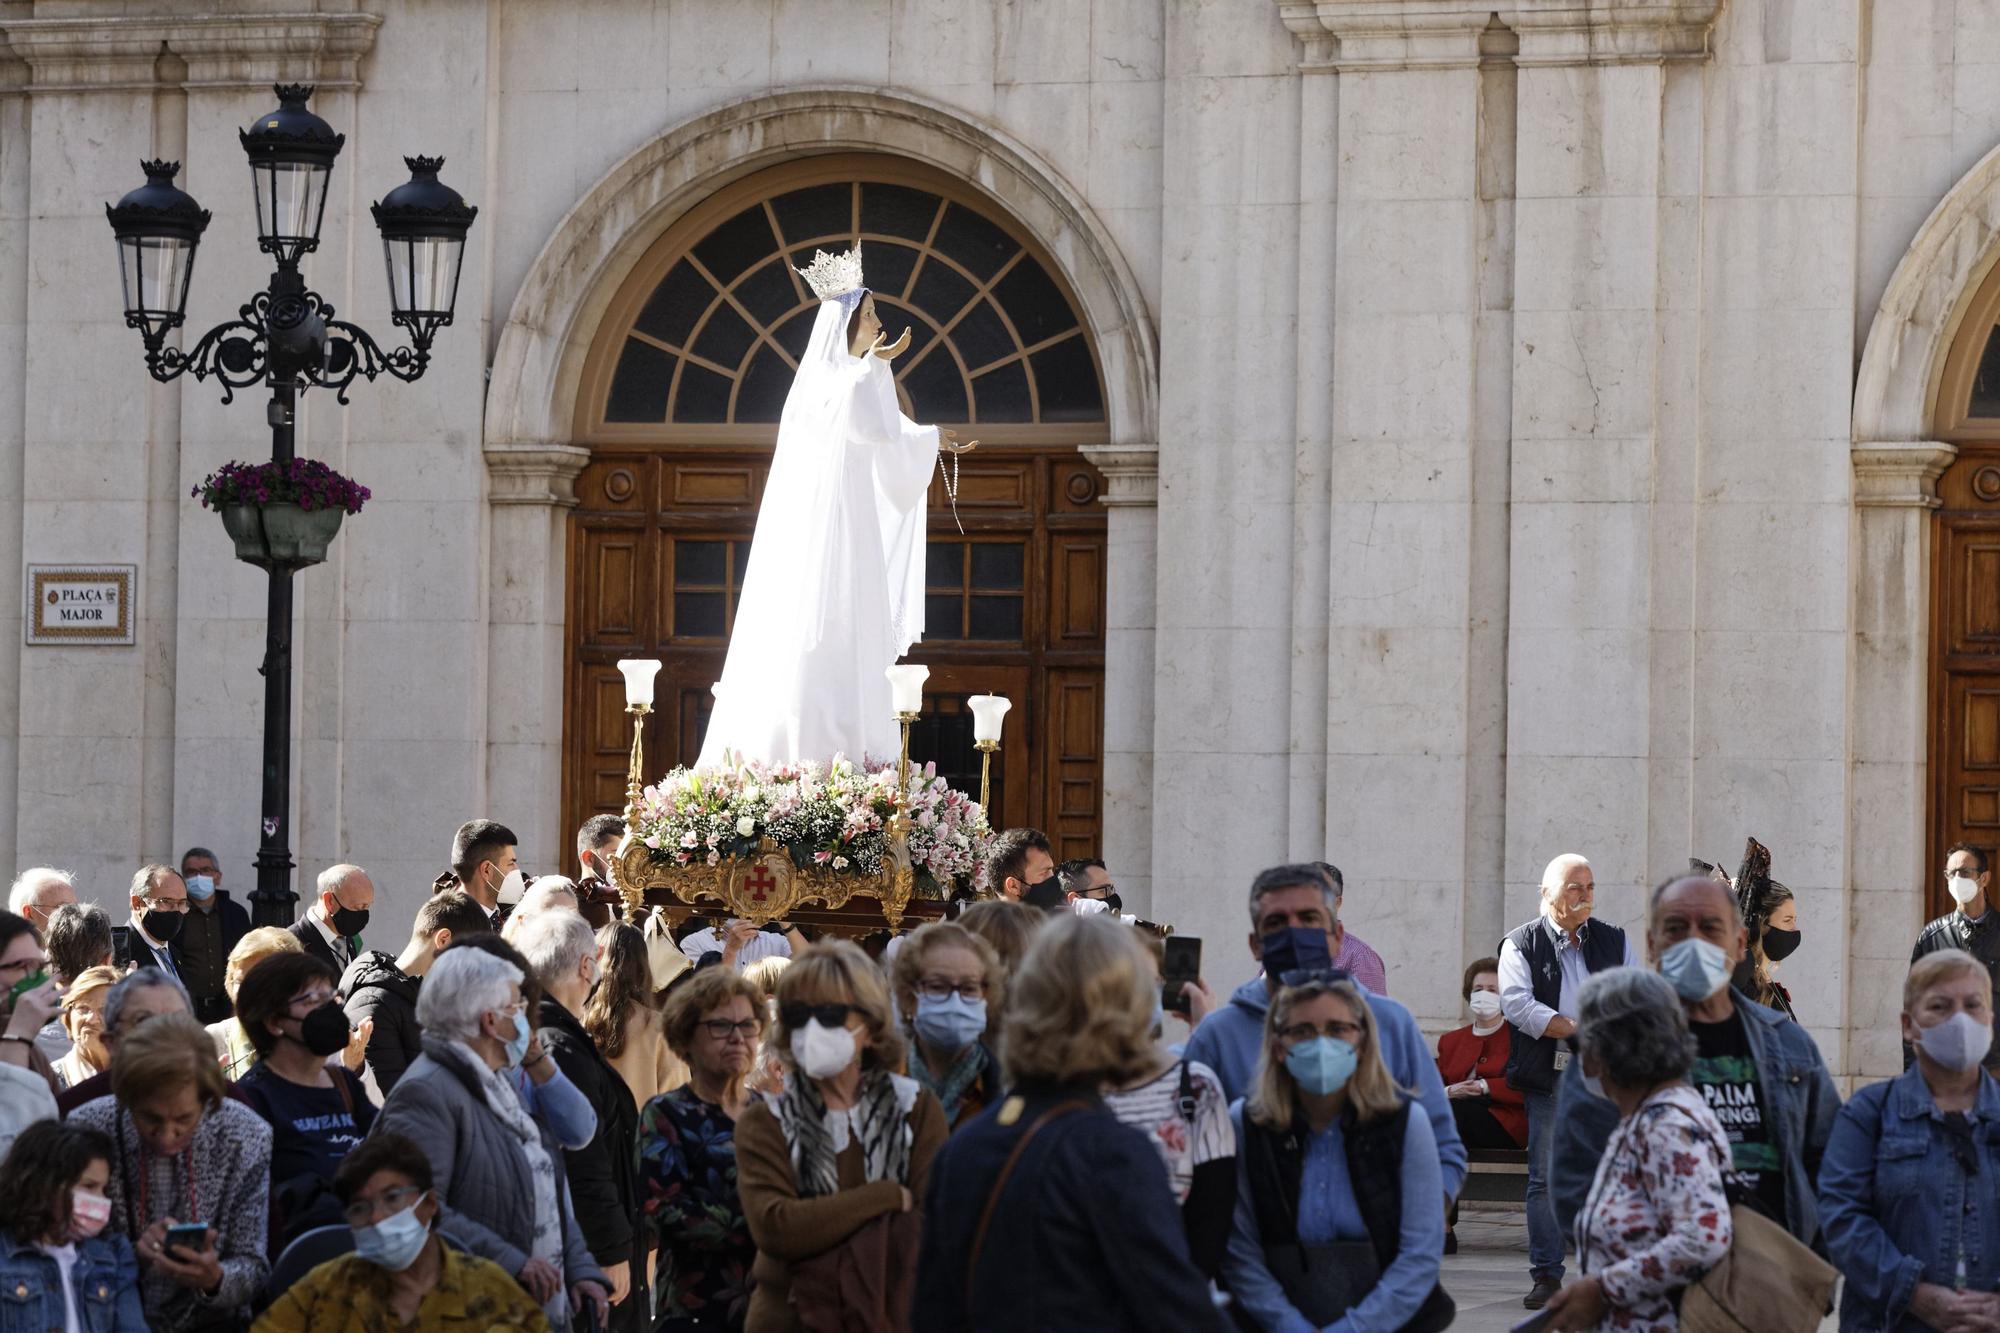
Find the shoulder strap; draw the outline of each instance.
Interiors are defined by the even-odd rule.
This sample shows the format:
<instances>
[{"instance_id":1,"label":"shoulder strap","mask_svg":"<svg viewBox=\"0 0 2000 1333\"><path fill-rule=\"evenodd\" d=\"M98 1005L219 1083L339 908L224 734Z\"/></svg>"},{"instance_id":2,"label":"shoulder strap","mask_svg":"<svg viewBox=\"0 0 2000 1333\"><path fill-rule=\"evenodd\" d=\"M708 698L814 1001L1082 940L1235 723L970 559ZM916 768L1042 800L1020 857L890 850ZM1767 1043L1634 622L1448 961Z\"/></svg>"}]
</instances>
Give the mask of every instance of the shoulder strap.
<instances>
[{"instance_id":1,"label":"shoulder strap","mask_svg":"<svg viewBox=\"0 0 2000 1333\"><path fill-rule=\"evenodd\" d=\"M1089 1103L1079 1099L1071 1099L1050 1107L1032 1122L1016 1143L995 1180L983 1207L968 1252L965 1274L965 1286L968 1314L978 1266L988 1229L1014 1169L1030 1142L1052 1121L1063 1116L1088 1109Z\"/></svg>"},{"instance_id":2,"label":"shoulder strap","mask_svg":"<svg viewBox=\"0 0 2000 1333\"><path fill-rule=\"evenodd\" d=\"M1190 1063L1185 1057L1179 1063L1178 1091L1177 1102L1181 1117L1191 1128L1195 1123L1198 1104L1192 1081Z\"/></svg>"},{"instance_id":3,"label":"shoulder strap","mask_svg":"<svg viewBox=\"0 0 2000 1333\"><path fill-rule=\"evenodd\" d=\"M343 1063L334 1070L333 1083L352 1123L354 1117L355 1106L349 1082L349 1072Z\"/></svg>"}]
</instances>

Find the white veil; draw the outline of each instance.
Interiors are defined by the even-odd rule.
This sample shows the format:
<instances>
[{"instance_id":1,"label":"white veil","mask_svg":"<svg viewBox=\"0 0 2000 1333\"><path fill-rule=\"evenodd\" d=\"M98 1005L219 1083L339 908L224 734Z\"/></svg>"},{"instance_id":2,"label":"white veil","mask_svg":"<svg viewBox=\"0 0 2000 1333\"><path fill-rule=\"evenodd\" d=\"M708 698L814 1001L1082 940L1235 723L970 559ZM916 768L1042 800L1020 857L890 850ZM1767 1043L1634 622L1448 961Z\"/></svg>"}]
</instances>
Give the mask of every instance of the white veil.
<instances>
[{"instance_id":1,"label":"white veil","mask_svg":"<svg viewBox=\"0 0 2000 1333\"><path fill-rule=\"evenodd\" d=\"M886 758L896 750L885 669L920 637L923 628L925 501L938 441L935 427L920 427L900 414L889 363L873 355L854 357L847 344L847 323L865 288L820 302L808 345L785 403L715 707L699 763L705 767L721 763L723 750L763 762L829 761L835 753Z\"/></svg>"}]
</instances>

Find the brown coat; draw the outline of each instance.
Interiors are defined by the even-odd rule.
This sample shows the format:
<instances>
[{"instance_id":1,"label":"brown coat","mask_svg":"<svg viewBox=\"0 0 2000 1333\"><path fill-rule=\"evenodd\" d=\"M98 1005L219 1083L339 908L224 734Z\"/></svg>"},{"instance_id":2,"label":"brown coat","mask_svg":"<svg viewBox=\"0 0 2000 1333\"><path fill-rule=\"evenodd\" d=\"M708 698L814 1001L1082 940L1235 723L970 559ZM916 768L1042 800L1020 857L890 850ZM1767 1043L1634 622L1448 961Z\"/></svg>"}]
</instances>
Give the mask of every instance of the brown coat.
<instances>
[{"instance_id":1,"label":"brown coat","mask_svg":"<svg viewBox=\"0 0 2000 1333\"><path fill-rule=\"evenodd\" d=\"M896 1181L863 1182L860 1147L853 1142L836 1158L840 1191L828 1197L799 1198L788 1147L776 1115L763 1100L757 1098L745 1111L735 1127L739 1198L758 1253L752 1269L755 1284L744 1333L793 1333L801 1327L789 1301L792 1264L822 1254L847 1240L872 1219L901 1212L902 1190ZM909 1116L912 1133L909 1188L915 1201L922 1201L930 1167L947 1134L942 1111L933 1094L921 1089Z\"/></svg>"}]
</instances>

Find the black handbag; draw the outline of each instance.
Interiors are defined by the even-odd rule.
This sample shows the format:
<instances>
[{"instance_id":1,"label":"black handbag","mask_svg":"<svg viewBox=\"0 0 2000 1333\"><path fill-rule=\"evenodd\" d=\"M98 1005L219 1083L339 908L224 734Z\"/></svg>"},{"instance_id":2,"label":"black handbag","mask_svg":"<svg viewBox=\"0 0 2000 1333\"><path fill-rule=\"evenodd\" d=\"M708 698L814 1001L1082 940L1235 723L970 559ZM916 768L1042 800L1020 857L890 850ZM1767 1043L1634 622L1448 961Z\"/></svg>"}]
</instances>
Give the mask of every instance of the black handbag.
<instances>
[{"instance_id":1,"label":"black handbag","mask_svg":"<svg viewBox=\"0 0 2000 1333\"><path fill-rule=\"evenodd\" d=\"M1373 1244L1367 1241L1342 1241L1316 1244L1282 1243L1265 1246L1266 1268L1279 1283L1289 1303L1314 1325L1323 1327L1336 1321L1371 1292L1381 1275ZM1401 1328L1400 1333L1442 1333L1455 1319L1455 1303L1440 1284L1435 1285L1415 1315Z\"/></svg>"}]
</instances>

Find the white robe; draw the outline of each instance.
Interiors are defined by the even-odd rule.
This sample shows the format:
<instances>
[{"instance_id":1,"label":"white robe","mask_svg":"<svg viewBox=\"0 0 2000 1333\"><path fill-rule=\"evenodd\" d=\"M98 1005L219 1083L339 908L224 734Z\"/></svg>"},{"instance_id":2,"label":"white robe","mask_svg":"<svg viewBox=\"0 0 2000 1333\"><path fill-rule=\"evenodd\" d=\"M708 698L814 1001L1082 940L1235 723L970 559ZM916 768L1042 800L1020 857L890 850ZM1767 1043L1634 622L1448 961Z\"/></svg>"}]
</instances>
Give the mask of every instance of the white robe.
<instances>
[{"instance_id":1,"label":"white robe","mask_svg":"<svg viewBox=\"0 0 2000 1333\"><path fill-rule=\"evenodd\" d=\"M938 428L912 423L898 408L890 363L876 356L856 358L847 350L846 325L858 295L821 302L809 344L786 402L725 661L698 767L719 767L725 759L774 763L894 760L900 747L886 670L922 636L924 600L925 499L938 448Z\"/></svg>"}]
</instances>

